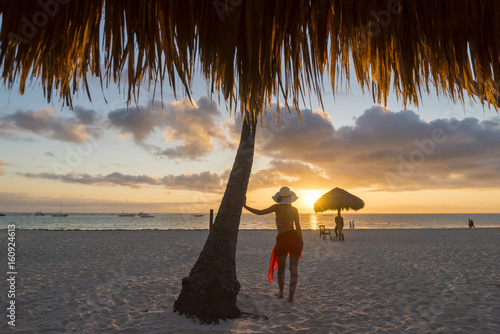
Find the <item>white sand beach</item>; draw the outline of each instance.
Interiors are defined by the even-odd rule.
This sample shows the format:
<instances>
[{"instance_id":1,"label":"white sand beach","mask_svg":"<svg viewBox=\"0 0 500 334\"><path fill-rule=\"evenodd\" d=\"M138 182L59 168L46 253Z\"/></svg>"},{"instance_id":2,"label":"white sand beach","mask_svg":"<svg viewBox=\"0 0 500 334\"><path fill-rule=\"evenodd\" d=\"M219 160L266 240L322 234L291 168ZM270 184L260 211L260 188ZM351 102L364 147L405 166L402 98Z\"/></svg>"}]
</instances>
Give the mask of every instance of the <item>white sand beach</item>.
<instances>
[{"instance_id":1,"label":"white sand beach","mask_svg":"<svg viewBox=\"0 0 500 334\"><path fill-rule=\"evenodd\" d=\"M9 327L4 314L0 333L500 333L500 229L478 229L422 230L346 230L344 242L318 239L319 231L304 231L305 244L299 267L299 281L294 303L274 297L277 287L277 278L270 285L267 279L268 265L276 231L240 231L237 255L237 274L242 287L238 297L238 306L247 317L213 325L200 325L172 311L175 298L180 292L182 278L187 276L204 244L208 231L45 231L17 230L17 246L16 327ZM2 283L2 305L7 305L7 283ZM3 253L7 247L6 230L0 244Z\"/></svg>"}]
</instances>

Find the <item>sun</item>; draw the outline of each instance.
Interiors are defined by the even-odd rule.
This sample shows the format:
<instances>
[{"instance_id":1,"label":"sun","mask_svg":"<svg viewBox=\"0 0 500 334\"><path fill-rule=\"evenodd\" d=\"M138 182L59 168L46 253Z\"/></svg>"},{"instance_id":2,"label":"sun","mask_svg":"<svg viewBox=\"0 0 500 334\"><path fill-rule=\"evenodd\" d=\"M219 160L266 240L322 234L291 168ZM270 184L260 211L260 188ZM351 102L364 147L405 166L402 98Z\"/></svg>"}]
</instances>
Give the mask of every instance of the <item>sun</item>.
<instances>
[{"instance_id":1,"label":"sun","mask_svg":"<svg viewBox=\"0 0 500 334\"><path fill-rule=\"evenodd\" d=\"M305 205L309 208L313 209L314 207L314 203L322 196L324 192L320 190L304 190L302 191L301 192L301 196L300 196L304 204Z\"/></svg>"}]
</instances>

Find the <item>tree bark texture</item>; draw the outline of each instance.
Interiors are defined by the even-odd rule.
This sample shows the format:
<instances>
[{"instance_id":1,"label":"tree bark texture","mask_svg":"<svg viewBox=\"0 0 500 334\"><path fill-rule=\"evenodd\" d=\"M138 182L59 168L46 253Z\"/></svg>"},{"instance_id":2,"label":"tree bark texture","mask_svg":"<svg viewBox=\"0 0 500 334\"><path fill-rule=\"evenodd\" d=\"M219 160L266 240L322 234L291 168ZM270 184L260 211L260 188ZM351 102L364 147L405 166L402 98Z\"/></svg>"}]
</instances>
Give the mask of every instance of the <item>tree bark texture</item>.
<instances>
[{"instance_id":1,"label":"tree bark texture","mask_svg":"<svg viewBox=\"0 0 500 334\"><path fill-rule=\"evenodd\" d=\"M238 233L241 215L252 167L254 153L256 121L244 119L240 142L224 195L214 222L203 249L189 275L182 280L182 290L174 305L174 312L197 318L203 323L218 323L220 319L226 320L240 317L241 313L236 304L237 295L240 289L240 285L237 279L235 258Z\"/></svg>"}]
</instances>

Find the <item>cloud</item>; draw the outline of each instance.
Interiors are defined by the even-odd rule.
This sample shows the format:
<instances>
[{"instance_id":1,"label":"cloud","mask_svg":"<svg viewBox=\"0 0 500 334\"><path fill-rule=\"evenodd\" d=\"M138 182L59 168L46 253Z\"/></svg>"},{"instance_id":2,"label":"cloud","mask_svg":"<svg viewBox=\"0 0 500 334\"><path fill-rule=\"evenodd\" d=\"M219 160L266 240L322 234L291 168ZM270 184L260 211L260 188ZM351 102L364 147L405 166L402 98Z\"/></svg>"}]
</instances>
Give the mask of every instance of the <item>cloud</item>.
<instances>
[{"instance_id":1,"label":"cloud","mask_svg":"<svg viewBox=\"0 0 500 334\"><path fill-rule=\"evenodd\" d=\"M482 121L473 118L453 119L439 119L429 122L424 121L412 110L394 112L378 106L365 110L363 114L356 119L354 126L345 126L335 129L329 116L320 111L301 110L303 123L293 111L276 123L276 106L264 116L263 126L257 129L256 144L256 160L261 156L273 158L270 165L262 171L255 172L251 182L255 181L261 186L274 181L278 186L283 180L291 179L293 186L304 188L315 188L319 182L323 182L323 187L370 188L376 190L386 190L395 191L427 189L487 188L500 186L500 180L497 176L500 169L500 117ZM315 172L301 173L289 168L300 162L321 172L322 181ZM226 125L235 141L239 132L238 124ZM276 161L283 161L281 168L276 168ZM262 180L256 180L258 174L262 174Z\"/></svg>"},{"instance_id":2,"label":"cloud","mask_svg":"<svg viewBox=\"0 0 500 334\"><path fill-rule=\"evenodd\" d=\"M182 143L176 147L163 150L157 153L172 158L183 158L196 159L206 155L211 152L214 146L214 139L222 143L225 139L221 130L215 120L220 114L215 103L213 103L205 97L193 104L186 98L181 102L179 101L171 102L167 107L168 112L166 116L166 121L167 131L166 135L168 140L171 140Z\"/></svg>"},{"instance_id":3,"label":"cloud","mask_svg":"<svg viewBox=\"0 0 500 334\"><path fill-rule=\"evenodd\" d=\"M259 123L256 133L256 154L268 156L285 160L292 160L286 155L296 151L302 154L311 149L310 145L314 142L314 145L321 144L333 138L334 129L328 114L320 110L313 111L305 109L301 111L302 122L299 117L292 109L285 115L281 109L282 114L279 118L276 114L276 104L273 104L273 109L265 112L262 123ZM241 123L238 118L237 122L224 122L225 127L230 134L230 138L237 143L241 132Z\"/></svg>"},{"instance_id":4,"label":"cloud","mask_svg":"<svg viewBox=\"0 0 500 334\"><path fill-rule=\"evenodd\" d=\"M214 149L214 142L218 142L225 147L225 138L222 131L215 119L220 115L217 105L205 97L201 97L197 102L185 98L181 101L175 101L163 106L158 102L154 102L152 107L141 107L138 111L134 108L116 110L109 113L108 118L111 127L117 129L123 134L128 134L132 136L136 144L144 146L159 156L165 156L172 159L178 158L195 160L207 155ZM164 132L164 140L169 147L161 147L147 143L146 140L152 136L157 129Z\"/></svg>"},{"instance_id":5,"label":"cloud","mask_svg":"<svg viewBox=\"0 0 500 334\"><path fill-rule=\"evenodd\" d=\"M300 189L318 189L340 187L348 189L361 188L376 190L397 191L436 189L488 188L500 186L500 158L500 117L481 121L474 118L446 118L425 122L411 110L394 112L375 105L358 117L353 125L335 128L329 115L320 111L301 110L302 122L294 112L281 116L281 122L276 120L276 109L267 111L263 118L263 124L257 128L256 159L266 159L268 166L251 174L249 189L277 188L285 184ZM154 109L144 114L147 122L135 129L132 121L127 120L118 128L134 136L140 141L149 137L156 128L169 130L168 137L170 141L179 143L178 147L171 148L171 152L162 151L170 157L198 158L211 152L214 141L220 140L219 129L216 124L210 125L210 121L214 122L218 112L207 100L201 99L195 106L186 101L171 104L165 109ZM227 182L229 169L219 173L208 171L158 177L146 175L127 175L116 172L108 175L29 173L21 174L27 177L51 179L67 182L100 186L125 186L136 188L151 186L211 193L222 193ZM241 124L239 119L231 122L224 122L227 142L234 146L238 142ZM194 142L211 141L207 146L198 146L190 142L189 136L195 137ZM199 125L208 125L204 131ZM117 113L113 118L120 119Z\"/></svg>"},{"instance_id":6,"label":"cloud","mask_svg":"<svg viewBox=\"0 0 500 334\"><path fill-rule=\"evenodd\" d=\"M138 189L145 185L162 185L161 181L154 177L146 175L137 175L139 176L126 175L116 172L106 175L102 175L92 176L88 174L80 173L76 173L60 174L44 172L45 173L18 173L18 174L28 178L37 178L53 180L59 180L63 182L89 185L104 186L120 185Z\"/></svg>"},{"instance_id":7,"label":"cloud","mask_svg":"<svg viewBox=\"0 0 500 334\"><path fill-rule=\"evenodd\" d=\"M61 181L67 183L72 183L97 186L127 186L131 188L138 189L144 186L163 186L168 189L185 190L189 190L202 192L217 193L223 191L229 174L229 169L219 174L213 172L207 171L199 173L191 173L179 175L169 175L159 178L147 175L127 175L117 172L106 175L100 175L94 176L82 173L76 173L58 174L49 172L37 173L17 173L27 178L36 178Z\"/></svg>"},{"instance_id":8,"label":"cloud","mask_svg":"<svg viewBox=\"0 0 500 334\"><path fill-rule=\"evenodd\" d=\"M5 173L5 172L4 168L0 168L0 175L4 175ZM0 160L0 166L6 165L5 161L4 160Z\"/></svg>"},{"instance_id":9,"label":"cloud","mask_svg":"<svg viewBox=\"0 0 500 334\"><path fill-rule=\"evenodd\" d=\"M3 119L5 117L1 117L0 120L0 137L7 138L14 138L16 134L16 131L12 128L11 124Z\"/></svg>"},{"instance_id":10,"label":"cloud","mask_svg":"<svg viewBox=\"0 0 500 334\"><path fill-rule=\"evenodd\" d=\"M91 110L87 110L76 106L72 117L66 118L58 116L54 108L46 108L35 111L25 111L19 110L12 114L7 115L0 118L0 136L9 138L24 137L29 134L33 134L50 139L66 142L80 143L86 141L91 137L97 135L97 131L91 127L96 121L95 111Z\"/></svg>"},{"instance_id":11,"label":"cloud","mask_svg":"<svg viewBox=\"0 0 500 334\"><path fill-rule=\"evenodd\" d=\"M154 132L155 126L160 128L164 126L164 115L165 111L162 109L160 104L155 103L154 108L148 107L142 107L138 110L137 108L121 108L108 113L108 120L111 127L119 130L123 134L131 134L137 144L141 144Z\"/></svg>"},{"instance_id":12,"label":"cloud","mask_svg":"<svg viewBox=\"0 0 500 334\"><path fill-rule=\"evenodd\" d=\"M94 124L95 123L97 119L96 112L93 110L89 110L76 106L73 111L77 120L79 120L81 124L90 125Z\"/></svg>"},{"instance_id":13,"label":"cloud","mask_svg":"<svg viewBox=\"0 0 500 334\"><path fill-rule=\"evenodd\" d=\"M225 171L219 174L213 172L207 171L199 173L193 173L178 175L172 175L166 176L161 179L162 183L169 189L189 190L195 191L213 193L218 193L223 191L225 187L229 174L230 170L226 169Z\"/></svg>"},{"instance_id":14,"label":"cloud","mask_svg":"<svg viewBox=\"0 0 500 334\"><path fill-rule=\"evenodd\" d=\"M319 188L323 187L325 183L330 181L329 177L325 175L325 172L316 166L299 161L289 160L272 160L269 164L267 168L258 171L252 174L249 183L249 190L255 190L272 187L278 188L282 185L300 186L306 183L308 188Z\"/></svg>"},{"instance_id":15,"label":"cloud","mask_svg":"<svg viewBox=\"0 0 500 334\"><path fill-rule=\"evenodd\" d=\"M27 111L19 110L13 113L0 117L0 136L5 138L30 140L32 135L65 142L80 143L102 136L103 131L106 126L112 129L118 130L120 134L131 136L136 144L142 146L154 155L166 157L172 159L186 159L197 160L206 156L214 150L217 143L221 149L234 147L227 139L221 128L218 118L220 114L217 105L206 97L202 97L196 102L185 97L182 101L175 101L164 105L156 100L150 105L137 108L121 108L108 113L105 125L95 111L86 109L76 106L72 112L64 113L64 118L52 108L47 108L36 111ZM155 133L162 136L163 144L159 145L150 140Z\"/></svg>"}]
</instances>

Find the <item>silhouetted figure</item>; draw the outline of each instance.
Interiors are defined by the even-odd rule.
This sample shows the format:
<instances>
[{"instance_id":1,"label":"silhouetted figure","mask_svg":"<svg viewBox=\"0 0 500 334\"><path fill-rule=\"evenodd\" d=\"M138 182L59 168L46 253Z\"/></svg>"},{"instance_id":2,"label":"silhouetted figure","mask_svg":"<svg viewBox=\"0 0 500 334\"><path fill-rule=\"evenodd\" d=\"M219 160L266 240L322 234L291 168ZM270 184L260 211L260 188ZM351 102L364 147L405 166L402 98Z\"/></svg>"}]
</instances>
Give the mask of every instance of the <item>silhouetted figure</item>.
<instances>
[{"instance_id":1,"label":"silhouetted figure","mask_svg":"<svg viewBox=\"0 0 500 334\"><path fill-rule=\"evenodd\" d=\"M340 212L340 210L338 214L335 218L335 224L336 224L335 228L336 240L344 240L343 233L342 233L344 225L343 217L341 217Z\"/></svg>"},{"instance_id":2,"label":"silhouetted figure","mask_svg":"<svg viewBox=\"0 0 500 334\"><path fill-rule=\"evenodd\" d=\"M472 219L468 219L469 223L469 228L475 228L474 223Z\"/></svg>"}]
</instances>

